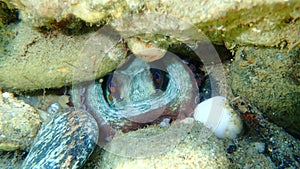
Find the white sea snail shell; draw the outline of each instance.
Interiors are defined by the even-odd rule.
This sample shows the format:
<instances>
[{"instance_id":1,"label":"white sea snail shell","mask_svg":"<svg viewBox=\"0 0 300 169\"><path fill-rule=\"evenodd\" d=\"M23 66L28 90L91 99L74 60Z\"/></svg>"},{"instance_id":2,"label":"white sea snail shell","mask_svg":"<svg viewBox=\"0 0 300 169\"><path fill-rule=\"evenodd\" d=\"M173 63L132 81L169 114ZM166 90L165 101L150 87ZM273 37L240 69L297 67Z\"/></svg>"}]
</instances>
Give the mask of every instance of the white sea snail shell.
<instances>
[{"instance_id":1,"label":"white sea snail shell","mask_svg":"<svg viewBox=\"0 0 300 169\"><path fill-rule=\"evenodd\" d=\"M197 121L202 123L207 127L213 130L214 134L219 138L227 138L232 139L236 138L238 134L242 131L243 127L243 124L241 119L237 113L228 105L228 102L226 98L221 96L215 96L198 104L194 111L194 119Z\"/></svg>"}]
</instances>

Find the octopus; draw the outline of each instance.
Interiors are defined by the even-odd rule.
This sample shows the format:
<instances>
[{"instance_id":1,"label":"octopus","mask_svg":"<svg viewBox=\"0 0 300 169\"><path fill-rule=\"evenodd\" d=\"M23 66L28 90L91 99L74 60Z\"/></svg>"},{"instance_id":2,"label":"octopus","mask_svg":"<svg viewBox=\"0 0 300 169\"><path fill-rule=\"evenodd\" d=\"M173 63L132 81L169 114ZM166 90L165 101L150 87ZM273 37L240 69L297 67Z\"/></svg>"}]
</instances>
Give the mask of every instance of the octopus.
<instances>
[{"instance_id":1,"label":"octopus","mask_svg":"<svg viewBox=\"0 0 300 169\"><path fill-rule=\"evenodd\" d=\"M113 139L114 134L118 131L127 132L141 128L148 125L157 124L167 118L173 121L182 119L191 115L197 103L199 95L198 83L193 72L192 65L188 65L187 62L179 58L171 53L167 53L163 58L150 62L145 61L131 54L122 65L108 75L94 82L86 83L79 85L80 87L73 89L73 99L77 108L86 110L91 113L98 123L99 131L99 138L98 143L102 144Z\"/></svg>"}]
</instances>

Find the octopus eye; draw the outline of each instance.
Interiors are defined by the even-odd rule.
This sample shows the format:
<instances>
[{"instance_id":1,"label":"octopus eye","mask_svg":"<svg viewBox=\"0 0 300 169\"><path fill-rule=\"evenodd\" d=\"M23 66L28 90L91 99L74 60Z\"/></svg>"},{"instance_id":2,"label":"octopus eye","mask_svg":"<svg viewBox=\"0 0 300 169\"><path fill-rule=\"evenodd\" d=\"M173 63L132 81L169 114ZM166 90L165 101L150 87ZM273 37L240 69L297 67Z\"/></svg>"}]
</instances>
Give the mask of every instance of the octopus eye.
<instances>
[{"instance_id":1,"label":"octopus eye","mask_svg":"<svg viewBox=\"0 0 300 169\"><path fill-rule=\"evenodd\" d=\"M112 81L110 81L108 87L109 92L111 93L115 93L116 92L116 88Z\"/></svg>"},{"instance_id":2,"label":"octopus eye","mask_svg":"<svg viewBox=\"0 0 300 169\"><path fill-rule=\"evenodd\" d=\"M169 80L168 73L164 71L158 69L152 68L151 67L150 71L152 75L153 81L153 82L155 89L157 89L165 91L167 87Z\"/></svg>"},{"instance_id":3,"label":"octopus eye","mask_svg":"<svg viewBox=\"0 0 300 169\"><path fill-rule=\"evenodd\" d=\"M114 84L112 80L113 74L113 73L110 74L104 77L104 80L102 84L102 89L104 92L104 97L107 103L112 104L112 101L113 103L114 99L118 99L117 100L120 98L118 92L116 85Z\"/></svg>"},{"instance_id":4,"label":"octopus eye","mask_svg":"<svg viewBox=\"0 0 300 169\"><path fill-rule=\"evenodd\" d=\"M113 100L113 96L110 94L108 94L108 97L107 97L110 102L114 101Z\"/></svg>"},{"instance_id":5,"label":"octopus eye","mask_svg":"<svg viewBox=\"0 0 300 169\"><path fill-rule=\"evenodd\" d=\"M153 77L155 81L155 82L160 83L162 82L162 78L159 72L156 71L154 74L154 77Z\"/></svg>"},{"instance_id":6,"label":"octopus eye","mask_svg":"<svg viewBox=\"0 0 300 169\"><path fill-rule=\"evenodd\" d=\"M188 65L189 69L193 72L197 71L196 70L196 66L192 64Z\"/></svg>"}]
</instances>

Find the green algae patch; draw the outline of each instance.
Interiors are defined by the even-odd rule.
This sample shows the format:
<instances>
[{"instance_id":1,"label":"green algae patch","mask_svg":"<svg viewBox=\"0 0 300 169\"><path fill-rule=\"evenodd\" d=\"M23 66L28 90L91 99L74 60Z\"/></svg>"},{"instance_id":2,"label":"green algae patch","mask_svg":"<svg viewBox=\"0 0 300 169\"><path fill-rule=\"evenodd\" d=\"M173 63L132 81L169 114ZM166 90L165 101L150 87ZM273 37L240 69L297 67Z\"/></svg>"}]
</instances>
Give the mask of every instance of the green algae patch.
<instances>
[{"instance_id":1,"label":"green algae patch","mask_svg":"<svg viewBox=\"0 0 300 169\"><path fill-rule=\"evenodd\" d=\"M288 51L284 50L269 48L247 47L240 47L236 52L234 60L230 67L230 72L231 80L230 84L234 94L242 96L248 99L253 103L259 107L270 120L283 127L292 134L298 135L300 128L299 124L300 122L300 114L299 110L300 96L300 76L299 72L300 68L299 63L299 59L300 49Z\"/></svg>"}]
</instances>

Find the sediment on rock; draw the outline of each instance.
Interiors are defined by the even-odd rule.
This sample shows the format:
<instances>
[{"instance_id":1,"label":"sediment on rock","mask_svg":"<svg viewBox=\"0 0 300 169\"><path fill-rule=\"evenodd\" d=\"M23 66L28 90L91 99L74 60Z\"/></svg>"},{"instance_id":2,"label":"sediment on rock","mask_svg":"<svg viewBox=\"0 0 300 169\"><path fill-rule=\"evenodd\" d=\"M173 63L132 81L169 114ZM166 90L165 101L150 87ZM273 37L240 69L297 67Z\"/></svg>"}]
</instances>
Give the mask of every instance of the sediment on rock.
<instances>
[{"instance_id":1,"label":"sediment on rock","mask_svg":"<svg viewBox=\"0 0 300 169\"><path fill-rule=\"evenodd\" d=\"M40 1L37 5L35 1L27 0L19 0L12 3L19 9L21 22L5 32L14 32L16 36L12 38L8 45L2 43L4 52L0 51L2 56L0 69L3 73L0 77L0 86L7 89L14 90L31 90L47 88L55 88L72 84L72 78L74 70L79 66L75 63L82 47L90 34L75 35L78 30L81 30L83 25L79 24L78 19L84 21L88 25L103 25L130 13L135 14L144 14L153 12L170 15L180 20L184 20L194 25L207 35L213 43L225 44L227 48L232 49L239 45L247 45L272 46L280 48L285 48L294 49L300 45L299 38L300 23L299 18L300 14L299 10L300 2L295 0L288 2L279 0L273 1L260 1L260 0L236 2L237 1L206 1L206 3L199 1L183 1L179 3L175 0L162 2L160 1L105 1L100 0L96 1L79 1L76 3L67 3L65 4L60 1L51 2L46 0ZM115 69L125 55L120 46L116 51L112 51L107 55L115 55L118 61L105 60L98 71L96 77L99 77ZM30 27L48 28L44 34L39 33ZM67 36L60 31L66 30L66 26L68 30L75 30ZM189 32L189 27L182 25L181 33ZM173 25L163 24L162 27L165 32ZM148 41L153 42L158 40L149 38ZM171 43L164 40L165 45ZM85 79L90 81L95 77ZM147 25L145 22L139 25ZM135 46L135 42L129 46ZM28 26L22 22L28 23Z\"/></svg>"},{"instance_id":2,"label":"sediment on rock","mask_svg":"<svg viewBox=\"0 0 300 169\"><path fill-rule=\"evenodd\" d=\"M82 80L91 80L104 75L116 68L126 55L125 49L122 43L119 44L107 54L100 53L98 46L102 44L95 43L89 44L89 50L83 51L86 41L95 34L91 33L84 35L76 35L70 36L60 33L54 34L50 32L46 35L42 33L22 22L20 22L10 30L14 35L9 43L5 48L5 51L1 51L0 66L0 85L3 89L24 91L49 88L57 88L73 84L74 72L84 72L81 58L83 54L87 55L98 52L97 59L98 57L98 64L94 71L89 74L85 73L84 76L81 76ZM85 59L86 64L95 64L93 60Z\"/></svg>"},{"instance_id":3,"label":"sediment on rock","mask_svg":"<svg viewBox=\"0 0 300 169\"><path fill-rule=\"evenodd\" d=\"M290 51L271 48L247 47L240 47L236 52L234 60L230 67L230 72L231 80L230 85L235 95L238 95L248 99L253 103L258 106L269 119L275 123L283 127L291 133L299 137L300 124L299 99L299 63L299 49Z\"/></svg>"},{"instance_id":4,"label":"sediment on rock","mask_svg":"<svg viewBox=\"0 0 300 169\"><path fill-rule=\"evenodd\" d=\"M31 145L39 129L41 122L40 116L35 109L21 100L14 98L13 94L8 92L2 93L0 90L0 150L8 151L21 150L27 150Z\"/></svg>"}]
</instances>

